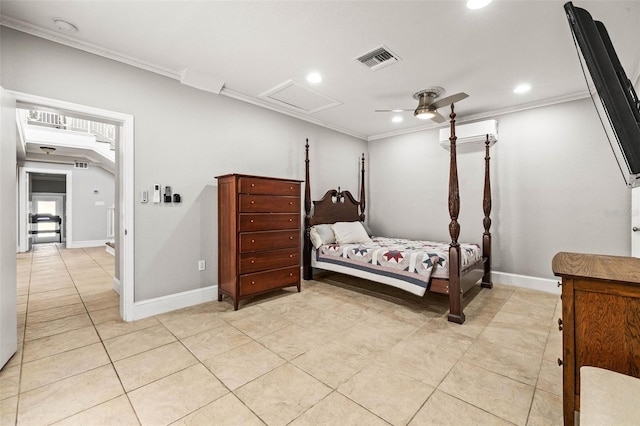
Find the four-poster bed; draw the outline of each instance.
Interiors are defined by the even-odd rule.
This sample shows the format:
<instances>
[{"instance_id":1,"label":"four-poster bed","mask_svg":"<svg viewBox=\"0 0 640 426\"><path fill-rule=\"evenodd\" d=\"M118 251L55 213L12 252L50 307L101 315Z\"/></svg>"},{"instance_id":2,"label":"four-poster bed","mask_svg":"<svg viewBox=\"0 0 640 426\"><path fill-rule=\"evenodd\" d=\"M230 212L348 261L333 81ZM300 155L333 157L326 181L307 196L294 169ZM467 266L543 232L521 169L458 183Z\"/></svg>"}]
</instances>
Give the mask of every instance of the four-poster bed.
<instances>
[{"instance_id":1,"label":"four-poster bed","mask_svg":"<svg viewBox=\"0 0 640 426\"><path fill-rule=\"evenodd\" d=\"M458 243L460 228L458 221L460 205L458 180L454 107L452 103L450 118L450 166L448 204L450 218L449 231L451 243L437 243L376 237L371 239L361 233L359 229L365 220L364 153L361 162L360 200L356 200L350 192L331 189L318 201L311 201L308 139L305 148L305 194L304 198L305 218L303 257L303 279L308 280L313 278L313 267L344 273L394 286L421 296L427 291L449 295L449 309L448 320L461 324L465 321L462 304L462 296L481 279L481 287L491 288L491 221L490 217L491 207L489 139L485 141L485 176L483 202L484 217L483 221L484 231L481 249L478 245Z\"/></svg>"}]
</instances>

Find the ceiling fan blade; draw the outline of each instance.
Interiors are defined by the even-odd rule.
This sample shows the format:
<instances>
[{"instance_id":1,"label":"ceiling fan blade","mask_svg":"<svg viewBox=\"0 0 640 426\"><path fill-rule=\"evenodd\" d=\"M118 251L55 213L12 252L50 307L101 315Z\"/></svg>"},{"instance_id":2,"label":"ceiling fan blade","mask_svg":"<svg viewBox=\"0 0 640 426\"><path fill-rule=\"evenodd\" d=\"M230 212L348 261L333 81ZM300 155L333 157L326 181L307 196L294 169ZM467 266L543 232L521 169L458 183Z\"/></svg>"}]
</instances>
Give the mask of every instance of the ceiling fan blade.
<instances>
[{"instance_id":1,"label":"ceiling fan blade","mask_svg":"<svg viewBox=\"0 0 640 426\"><path fill-rule=\"evenodd\" d=\"M436 111L434 117L431 118L431 120L437 123L442 123L446 121L446 118L437 112Z\"/></svg>"},{"instance_id":2,"label":"ceiling fan blade","mask_svg":"<svg viewBox=\"0 0 640 426\"><path fill-rule=\"evenodd\" d=\"M453 103L455 103L468 97L468 96L470 96L463 92L458 93L436 101L432 105L433 107L438 108L445 106L447 106Z\"/></svg>"},{"instance_id":3,"label":"ceiling fan blade","mask_svg":"<svg viewBox=\"0 0 640 426\"><path fill-rule=\"evenodd\" d=\"M375 112L398 112L409 111L413 111L416 109L414 108L410 109L395 109L379 110L375 110Z\"/></svg>"}]
</instances>

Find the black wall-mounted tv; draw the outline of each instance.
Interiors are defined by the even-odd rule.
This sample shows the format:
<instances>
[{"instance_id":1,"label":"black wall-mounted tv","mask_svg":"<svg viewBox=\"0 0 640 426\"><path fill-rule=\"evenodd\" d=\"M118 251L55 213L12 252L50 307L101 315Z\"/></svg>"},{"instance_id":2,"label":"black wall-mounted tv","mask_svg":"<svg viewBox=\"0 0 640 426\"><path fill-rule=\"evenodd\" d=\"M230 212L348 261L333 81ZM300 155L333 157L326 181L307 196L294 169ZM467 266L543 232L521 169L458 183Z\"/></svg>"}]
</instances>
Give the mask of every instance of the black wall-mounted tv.
<instances>
[{"instance_id":1,"label":"black wall-mounted tv","mask_svg":"<svg viewBox=\"0 0 640 426\"><path fill-rule=\"evenodd\" d=\"M640 102L631 81L627 77L613 46L603 22L595 21L587 11L568 2L564 7L573 36L588 87L621 171L627 185L633 187L640 186Z\"/></svg>"}]
</instances>

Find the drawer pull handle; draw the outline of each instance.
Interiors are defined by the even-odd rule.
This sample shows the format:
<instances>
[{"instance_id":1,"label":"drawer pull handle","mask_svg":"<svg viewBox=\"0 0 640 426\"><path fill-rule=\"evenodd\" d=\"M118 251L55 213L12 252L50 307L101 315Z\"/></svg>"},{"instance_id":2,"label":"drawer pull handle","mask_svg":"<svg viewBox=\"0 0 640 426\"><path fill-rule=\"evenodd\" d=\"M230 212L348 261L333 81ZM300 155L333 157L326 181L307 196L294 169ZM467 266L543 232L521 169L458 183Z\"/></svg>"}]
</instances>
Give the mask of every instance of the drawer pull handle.
<instances>
[{"instance_id":1,"label":"drawer pull handle","mask_svg":"<svg viewBox=\"0 0 640 426\"><path fill-rule=\"evenodd\" d=\"M292 236L290 236L289 239L292 240L295 238Z\"/></svg>"},{"instance_id":2,"label":"drawer pull handle","mask_svg":"<svg viewBox=\"0 0 640 426\"><path fill-rule=\"evenodd\" d=\"M563 364L563 363L562 359L558 358L557 361L559 366L562 366Z\"/></svg>"},{"instance_id":3,"label":"drawer pull handle","mask_svg":"<svg viewBox=\"0 0 640 426\"><path fill-rule=\"evenodd\" d=\"M294 275L291 273L288 275L291 277Z\"/></svg>"},{"instance_id":4,"label":"drawer pull handle","mask_svg":"<svg viewBox=\"0 0 640 426\"><path fill-rule=\"evenodd\" d=\"M250 223L254 223L254 220L252 219L251 218Z\"/></svg>"},{"instance_id":5,"label":"drawer pull handle","mask_svg":"<svg viewBox=\"0 0 640 426\"><path fill-rule=\"evenodd\" d=\"M250 263L253 264L256 262L253 260L252 259Z\"/></svg>"},{"instance_id":6,"label":"drawer pull handle","mask_svg":"<svg viewBox=\"0 0 640 426\"><path fill-rule=\"evenodd\" d=\"M563 329L563 323L562 319L559 318L558 321L558 327L559 331L562 331Z\"/></svg>"},{"instance_id":7,"label":"drawer pull handle","mask_svg":"<svg viewBox=\"0 0 640 426\"><path fill-rule=\"evenodd\" d=\"M289 218L289 222L292 222L294 220L291 218Z\"/></svg>"},{"instance_id":8,"label":"drawer pull handle","mask_svg":"<svg viewBox=\"0 0 640 426\"><path fill-rule=\"evenodd\" d=\"M255 243L255 239L253 239L252 238L251 243Z\"/></svg>"},{"instance_id":9,"label":"drawer pull handle","mask_svg":"<svg viewBox=\"0 0 640 426\"><path fill-rule=\"evenodd\" d=\"M290 253L289 258L293 258L293 255L291 254Z\"/></svg>"},{"instance_id":10,"label":"drawer pull handle","mask_svg":"<svg viewBox=\"0 0 640 426\"><path fill-rule=\"evenodd\" d=\"M254 204L256 202L252 200L250 203L250 204Z\"/></svg>"},{"instance_id":11,"label":"drawer pull handle","mask_svg":"<svg viewBox=\"0 0 640 426\"><path fill-rule=\"evenodd\" d=\"M255 184L253 183L252 182L251 187L255 187Z\"/></svg>"},{"instance_id":12,"label":"drawer pull handle","mask_svg":"<svg viewBox=\"0 0 640 426\"><path fill-rule=\"evenodd\" d=\"M251 284L254 285L255 283L255 281L251 281Z\"/></svg>"},{"instance_id":13,"label":"drawer pull handle","mask_svg":"<svg viewBox=\"0 0 640 426\"><path fill-rule=\"evenodd\" d=\"M293 205L293 202L289 202L289 205Z\"/></svg>"}]
</instances>

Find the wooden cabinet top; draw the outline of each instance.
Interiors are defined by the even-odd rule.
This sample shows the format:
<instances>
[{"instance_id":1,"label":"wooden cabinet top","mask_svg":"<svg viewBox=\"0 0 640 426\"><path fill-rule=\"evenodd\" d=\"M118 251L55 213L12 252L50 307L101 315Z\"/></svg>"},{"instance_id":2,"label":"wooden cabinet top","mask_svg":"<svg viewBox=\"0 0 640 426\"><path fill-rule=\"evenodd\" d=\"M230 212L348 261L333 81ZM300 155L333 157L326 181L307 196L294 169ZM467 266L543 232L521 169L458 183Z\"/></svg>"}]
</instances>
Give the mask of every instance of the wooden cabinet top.
<instances>
[{"instance_id":1,"label":"wooden cabinet top","mask_svg":"<svg viewBox=\"0 0 640 426\"><path fill-rule=\"evenodd\" d=\"M234 177L237 178L244 178L263 179L279 181L294 182L302 182L304 181L294 179L278 178L252 175L232 173L218 176L216 176L216 179L221 179Z\"/></svg>"},{"instance_id":2,"label":"wooden cabinet top","mask_svg":"<svg viewBox=\"0 0 640 426\"><path fill-rule=\"evenodd\" d=\"M630 283L640 285L640 258L617 256L587 254L560 252L554 256L552 263L552 270L556 276L587 278Z\"/></svg>"}]
</instances>

